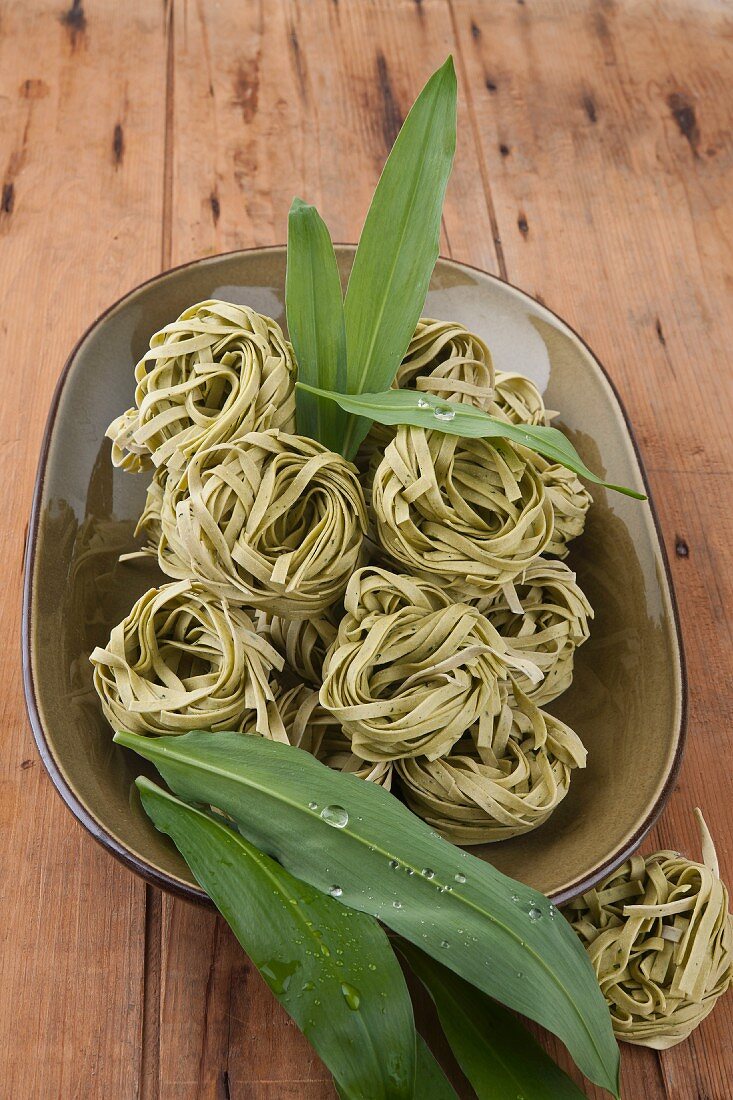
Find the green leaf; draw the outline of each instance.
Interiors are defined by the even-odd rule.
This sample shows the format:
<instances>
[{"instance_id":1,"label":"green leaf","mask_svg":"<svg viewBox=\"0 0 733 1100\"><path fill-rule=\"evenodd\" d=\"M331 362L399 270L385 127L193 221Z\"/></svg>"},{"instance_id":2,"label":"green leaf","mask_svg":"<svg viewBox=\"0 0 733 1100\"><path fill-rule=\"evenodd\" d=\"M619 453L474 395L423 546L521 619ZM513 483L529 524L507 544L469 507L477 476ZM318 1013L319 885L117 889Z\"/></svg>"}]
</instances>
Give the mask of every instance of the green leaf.
<instances>
[{"instance_id":1,"label":"green leaf","mask_svg":"<svg viewBox=\"0 0 733 1100\"><path fill-rule=\"evenodd\" d=\"M422 1037L417 1033L417 1055L415 1089L416 1100L458 1100L457 1095L431 1051Z\"/></svg>"},{"instance_id":2,"label":"green leaf","mask_svg":"<svg viewBox=\"0 0 733 1100\"><path fill-rule=\"evenodd\" d=\"M548 1055L514 1015L431 958L409 944L401 944L400 948L411 968L429 992L436 1006L441 1025L456 1058L480 1100L506 1100L510 1097L523 1097L527 1100L582 1100L584 1094Z\"/></svg>"},{"instance_id":3,"label":"green leaf","mask_svg":"<svg viewBox=\"0 0 733 1100\"><path fill-rule=\"evenodd\" d=\"M438 253L442 206L455 150L457 88L453 61L450 56L428 81L408 114L385 164L363 227L344 302L346 330L348 376L345 390L351 393L387 389L391 384L419 320ZM368 420L350 420L343 452L347 458L353 457L368 428Z\"/></svg>"},{"instance_id":4,"label":"green leaf","mask_svg":"<svg viewBox=\"0 0 733 1100\"><path fill-rule=\"evenodd\" d=\"M189 801L215 805L232 817L251 842L274 857L293 874L325 892L334 883L343 889L338 901L371 914L485 992L551 1030L564 1041L580 1068L590 1079L617 1094L619 1057L608 1010L585 951L571 928L540 893L501 874L489 864L444 841L388 791L353 776L331 770L303 750L250 735L199 732L154 738L118 731L114 739L153 762L176 795Z\"/></svg>"},{"instance_id":5,"label":"green leaf","mask_svg":"<svg viewBox=\"0 0 733 1100\"><path fill-rule=\"evenodd\" d=\"M298 880L220 821L186 804L143 777L136 780L144 808L158 829L172 837L201 886L206 890L269 986L340 1083L344 1096L354 1100L387 1100L397 1096L407 1100L413 1096L416 1036L410 999L403 976L386 935L374 919L347 908Z\"/></svg>"},{"instance_id":6,"label":"green leaf","mask_svg":"<svg viewBox=\"0 0 733 1100\"><path fill-rule=\"evenodd\" d=\"M502 421L471 405L444 401L430 394L403 389L392 389L377 393L346 394L333 392L297 383L297 387L332 401L346 411L385 425L409 425L463 437L478 438L503 438L531 449L596 484L640 500L646 500L645 495L635 490L604 481L585 466L574 446L562 432L552 427L513 424Z\"/></svg>"},{"instance_id":7,"label":"green leaf","mask_svg":"<svg viewBox=\"0 0 733 1100\"><path fill-rule=\"evenodd\" d=\"M442 1069L422 1037L417 1033L417 1043L416 1072L415 1081L415 1097L419 1100L458 1100L458 1096L446 1077ZM342 1100L346 1100L347 1095L336 1080L335 1087Z\"/></svg>"},{"instance_id":8,"label":"green leaf","mask_svg":"<svg viewBox=\"0 0 733 1100\"><path fill-rule=\"evenodd\" d=\"M335 255L328 229L315 208L295 197L289 214L286 283L286 309L289 332L298 365L298 377L308 384L342 391L346 390L346 342L341 283ZM296 394L297 431L319 441L332 450L340 452L348 417L341 409L302 390Z\"/></svg>"}]
</instances>

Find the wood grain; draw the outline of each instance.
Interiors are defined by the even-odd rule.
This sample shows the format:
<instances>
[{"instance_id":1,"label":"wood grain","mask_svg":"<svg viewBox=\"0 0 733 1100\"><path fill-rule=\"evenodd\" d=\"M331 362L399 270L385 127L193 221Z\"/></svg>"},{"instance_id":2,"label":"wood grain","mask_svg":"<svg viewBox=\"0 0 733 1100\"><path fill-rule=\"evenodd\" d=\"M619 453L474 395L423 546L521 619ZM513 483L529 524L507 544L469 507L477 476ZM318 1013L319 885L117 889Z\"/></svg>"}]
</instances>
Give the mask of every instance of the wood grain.
<instances>
[{"instance_id":1,"label":"wood grain","mask_svg":"<svg viewBox=\"0 0 733 1100\"><path fill-rule=\"evenodd\" d=\"M456 57L461 93L458 154L445 208L442 251L505 276L556 309L585 337L608 368L631 415L652 483L679 600L690 677L690 737L679 785L648 844L698 850L691 809L701 804L716 837L724 871L733 880L731 692L733 375L728 344L732 318L733 21L727 4L695 0L276 0L246 2L69 0L69 7L36 0L0 12L0 277L6 357L0 464L8 499L0 547L9 566L1 616L6 637L18 637L22 540L40 437L51 392L67 349L100 309L161 267L225 249L283 242L292 195L317 202L338 240L355 240L388 148L417 90L450 50ZM56 799L31 746L13 647L3 650L2 753L3 946L0 961L0 1073L8 1096L226 1100L324 1100L334 1095L328 1075L247 962L221 919L146 889L93 845ZM624 1097L648 1100L727 1100L733 1078L733 1005L729 996L689 1042L665 1054L623 1048ZM417 1016L432 1036L437 1026L423 999ZM549 1050L574 1073L558 1043L545 1037Z\"/></svg>"},{"instance_id":2,"label":"wood grain","mask_svg":"<svg viewBox=\"0 0 733 1100\"><path fill-rule=\"evenodd\" d=\"M161 22L144 1L131 0L124 11L108 7L99 20L78 5L65 12L55 3L3 6L0 27L0 95L3 123L0 133L0 281L2 285L3 400L0 404L0 471L6 520L0 529L0 553L6 569L2 605L2 699L0 703L0 829L2 856L2 951L0 955L0 1091L6 1097L134 1097L138 1091L144 973L144 888L87 837L55 795L35 752L24 712L18 655L23 540L41 435L51 395L65 356L81 332L110 301L160 268L161 226L163 115L159 108L165 87ZM110 58L135 55L137 75L110 64Z\"/></svg>"}]
</instances>

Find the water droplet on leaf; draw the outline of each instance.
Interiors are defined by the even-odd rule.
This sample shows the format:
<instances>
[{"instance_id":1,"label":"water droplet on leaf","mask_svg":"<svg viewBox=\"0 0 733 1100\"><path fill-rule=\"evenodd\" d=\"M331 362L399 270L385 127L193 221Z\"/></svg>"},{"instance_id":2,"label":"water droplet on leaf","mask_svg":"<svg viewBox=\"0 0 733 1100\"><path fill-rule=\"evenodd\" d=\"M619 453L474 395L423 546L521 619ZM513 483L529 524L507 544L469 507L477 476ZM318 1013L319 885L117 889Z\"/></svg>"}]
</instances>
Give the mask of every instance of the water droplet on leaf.
<instances>
[{"instance_id":1,"label":"water droplet on leaf","mask_svg":"<svg viewBox=\"0 0 733 1100\"><path fill-rule=\"evenodd\" d=\"M320 816L326 823L335 828L344 828L347 824L349 819L348 812L342 807L338 805L328 805L322 810Z\"/></svg>"},{"instance_id":2,"label":"water droplet on leaf","mask_svg":"<svg viewBox=\"0 0 733 1100\"><path fill-rule=\"evenodd\" d=\"M276 994L281 995L287 991L293 974L301 967L298 961L287 962L277 959L273 959L262 964L259 968L268 985Z\"/></svg>"},{"instance_id":3,"label":"water droplet on leaf","mask_svg":"<svg viewBox=\"0 0 733 1100\"><path fill-rule=\"evenodd\" d=\"M462 873L457 873L454 877L455 881L463 885L466 881L466 876Z\"/></svg>"},{"instance_id":4,"label":"water droplet on leaf","mask_svg":"<svg viewBox=\"0 0 733 1100\"><path fill-rule=\"evenodd\" d=\"M348 983L342 983L341 988L342 993L349 1008L354 1011L358 1010L360 1003L360 995L358 990Z\"/></svg>"},{"instance_id":5,"label":"water droplet on leaf","mask_svg":"<svg viewBox=\"0 0 733 1100\"><path fill-rule=\"evenodd\" d=\"M343 892L342 888L337 885L333 885L329 887L328 892L331 897L336 898L342 896Z\"/></svg>"},{"instance_id":6,"label":"water droplet on leaf","mask_svg":"<svg viewBox=\"0 0 733 1100\"><path fill-rule=\"evenodd\" d=\"M541 910L536 906L532 906L528 911L528 915L531 921L535 921L539 920L543 915Z\"/></svg>"},{"instance_id":7,"label":"water droplet on leaf","mask_svg":"<svg viewBox=\"0 0 733 1100\"><path fill-rule=\"evenodd\" d=\"M427 879L431 879L435 877L435 872L430 868L424 868L422 871L422 875Z\"/></svg>"},{"instance_id":8,"label":"water droplet on leaf","mask_svg":"<svg viewBox=\"0 0 733 1100\"><path fill-rule=\"evenodd\" d=\"M441 421L446 422L452 421L456 416L455 410L447 407L439 409L434 409L433 414L434 418Z\"/></svg>"}]
</instances>

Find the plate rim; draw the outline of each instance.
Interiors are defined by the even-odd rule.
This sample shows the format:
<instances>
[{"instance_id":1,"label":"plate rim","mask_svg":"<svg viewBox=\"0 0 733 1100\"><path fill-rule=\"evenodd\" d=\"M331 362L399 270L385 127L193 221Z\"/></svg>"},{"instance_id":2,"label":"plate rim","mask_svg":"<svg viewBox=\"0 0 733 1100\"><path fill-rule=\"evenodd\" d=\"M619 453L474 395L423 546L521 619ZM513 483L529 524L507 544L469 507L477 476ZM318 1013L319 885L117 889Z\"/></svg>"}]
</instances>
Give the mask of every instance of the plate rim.
<instances>
[{"instance_id":1,"label":"plate rim","mask_svg":"<svg viewBox=\"0 0 733 1100\"><path fill-rule=\"evenodd\" d=\"M33 580L44 484L51 441L63 391L79 350L90 335L110 314L136 293L169 275L222 258L253 253L286 251L286 244L276 244L231 250L187 261L159 272L131 288L108 306L90 323L72 347L55 385L44 428L35 479L28 529L24 547L21 628L22 671L25 705L35 744L45 769L56 791L75 818L101 846L146 882L187 901L213 909L213 904L203 890L154 867L130 850L103 826L79 798L63 775L45 731L36 697L32 665ZM672 615L680 689L680 713L673 758L664 783L655 800L632 835L594 870L578 879L569 886L548 896L558 905L585 892L614 870L637 849L664 809L678 777L687 741L688 691L687 668L678 605L663 534L636 436L621 396L607 369L583 337L556 312L507 279L471 264L441 255L438 259L451 266L466 269L507 287L546 312L570 332L599 369L616 402L628 434L646 495L661 558ZM337 249L356 249L354 243L334 242Z\"/></svg>"}]
</instances>

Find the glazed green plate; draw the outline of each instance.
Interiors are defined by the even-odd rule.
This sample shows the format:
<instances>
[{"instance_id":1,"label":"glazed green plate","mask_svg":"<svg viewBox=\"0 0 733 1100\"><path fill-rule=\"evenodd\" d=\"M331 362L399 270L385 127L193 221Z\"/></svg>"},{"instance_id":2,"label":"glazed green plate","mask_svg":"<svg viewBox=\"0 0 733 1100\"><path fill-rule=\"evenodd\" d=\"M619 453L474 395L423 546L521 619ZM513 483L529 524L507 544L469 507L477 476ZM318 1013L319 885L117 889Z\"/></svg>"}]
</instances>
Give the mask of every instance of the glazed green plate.
<instances>
[{"instance_id":1,"label":"glazed green plate","mask_svg":"<svg viewBox=\"0 0 733 1100\"><path fill-rule=\"evenodd\" d=\"M93 691L89 654L157 576L153 565L119 564L118 555L134 547L133 529L145 496L146 478L113 470L104 431L111 419L133 403L133 368L154 332L199 299L218 298L246 304L284 323L285 249L276 248L240 252L201 260L159 276L129 294L100 317L78 343L64 369L50 411L40 462L27 546L23 638L26 701L37 744L50 777L72 812L107 849L152 883L196 901L204 898L168 839L156 832L137 802L133 781L142 764L115 744ZM568 796L545 826L525 836L473 850L507 873L560 901L589 886L634 850L659 813L671 789L681 757L685 711L683 659L668 569L652 506L596 488L585 535L574 543L570 561L596 612L590 640L577 654L575 683L551 708L579 732L588 749L588 769L575 773ZM498 370L527 373L539 386L588 465L604 477L648 492L639 457L620 402L601 366L579 337L552 313L520 291L486 273L446 260L438 261L425 310L429 316L460 321L488 341ZM349 270L353 249L338 249L343 274Z\"/></svg>"}]
</instances>

